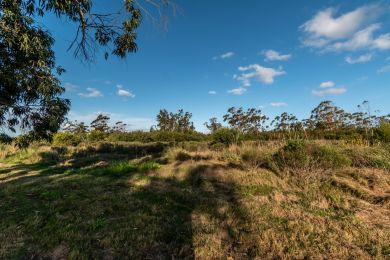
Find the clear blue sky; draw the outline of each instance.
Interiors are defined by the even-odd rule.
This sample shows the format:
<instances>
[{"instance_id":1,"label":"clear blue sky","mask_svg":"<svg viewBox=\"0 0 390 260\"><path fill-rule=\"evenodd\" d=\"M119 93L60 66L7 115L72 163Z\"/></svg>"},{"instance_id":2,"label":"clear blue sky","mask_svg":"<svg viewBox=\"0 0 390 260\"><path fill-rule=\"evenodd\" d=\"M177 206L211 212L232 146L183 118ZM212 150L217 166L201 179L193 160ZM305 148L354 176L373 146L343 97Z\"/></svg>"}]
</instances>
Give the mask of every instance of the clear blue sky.
<instances>
[{"instance_id":1,"label":"clear blue sky","mask_svg":"<svg viewBox=\"0 0 390 260\"><path fill-rule=\"evenodd\" d=\"M309 0L289 1L279 0L267 1L245 0L213 1L203 0L177 1L181 13L170 18L168 31L163 31L153 25L151 21L145 20L138 31L138 53L130 54L124 61L111 56L106 62L99 53L94 64L86 65L73 57L72 51L66 51L76 32L76 25L47 15L43 22L56 39L55 48L57 63L68 71L61 76L61 80L68 90L64 95L73 101L69 118L88 122L98 112L110 113L113 120L122 120L132 125L131 129L147 129L153 124L159 109L165 108L173 112L180 108L193 113L193 119L198 130L204 131L203 123L215 115L220 119L229 106L261 107L265 114L272 117L285 111L293 113L301 119L307 117L312 109L322 100L329 99L350 112L357 110L356 105L368 99L374 109L380 109L382 114L390 113L390 94L389 90L390 74L390 10L385 1L315 1ZM94 7L98 10L111 10L120 9L123 2L119 0L101 2Z\"/></svg>"}]
</instances>

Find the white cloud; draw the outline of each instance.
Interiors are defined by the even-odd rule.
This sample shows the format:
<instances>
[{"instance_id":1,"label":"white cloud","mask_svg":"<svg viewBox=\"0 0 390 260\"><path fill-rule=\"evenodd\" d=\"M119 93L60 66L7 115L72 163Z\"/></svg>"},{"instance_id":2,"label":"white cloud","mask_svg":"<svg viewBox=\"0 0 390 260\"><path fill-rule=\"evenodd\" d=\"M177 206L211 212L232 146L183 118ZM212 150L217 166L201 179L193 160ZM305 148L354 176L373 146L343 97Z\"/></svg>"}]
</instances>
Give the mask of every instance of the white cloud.
<instances>
[{"instance_id":1,"label":"white cloud","mask_svg":"<svg viewBox=\"0 0 390 260\"><path fill-rule=\"evenodd\" d=\"M387 66L384 66L377 70L377 73L381 74L384 73L389 73L390 71L390 65L385 65Z\"/></svg>"},{"instance_id":2,"label":"white cloud","mask_svg":"<svg viewBox=\"0 0 390 260\"><path fill-rule=\"evenodd\" d=\"M285 54L283 55L278 52L274 50L266 50L261 53L265 56L265 60L268 61L285 61L289 60L292 56L291 54Z\"/></svg>"},{"instance_id":3,"label":"white cloud","mask_svg":"<svg viewBox=\"0 0 390 260\"><path fill-rule=\"evenodd\" d=\"M233 52L229 52L222 54L218 56L213 57L213 60L223 59L227 59L232 57L236 54Z\"/></svg>"},{"instance_id":4,"label":"white cloud","mask_svg":"<svg viewBox=\"0 0 390 260\"><path fill-rule=\"evenodd\" d=\"M370 61L371 61L371 60L373 56L373 54L369 53L362 55L355 58L349 56L345 57L345 61L350 64L363 63Z\"/></svg>"},{"instance_id":5,"label":"white cloud","mask_svg":"<svg viewBox=\"0 0 390 260\"><path fill-rule=\"evenodd\" d=\"M288 104L284 102L272 102L269 104L273 107L284 107L288 106Z\"/></svg>"},{"instance_id":6,"label":"white cloud","mask_svg":"<svg viewBox=\"0 0 390 260\"><path fill-rule=\"evenodd\" d=\"M106 84L109 85L113 84L112 83L112 82L108 80L107 80L103 82Z\"/></svg>"},{"instance_id":7,"label":"white cloud","mask_svg":"<svg viewBox=\"0 0 390 260\"><path fill-rule=\"evenodd\" d=\"M321 90L313 90L312 93L313 95L322 97L328 95L339 95L344 93L348 90L347 89L343 87L338 87L340 88L329 88Z\"/></svg>"},{"instance_id":8,"label":"white cloud","mask_svg":"<svg viewBox=\"0 0 390 260\"><path fill-rule=\"evenodd\" d=\"M238 67L239 71L244 72L250 71L247 73L243 73L239 76L234 77L238 80L241 81L244 87L247 87L251 85L250 79L255 78L256 78L261 82L265 84L270 84L274 83L275 77L280 76L286 74L286 72L281 68L276 69L272 68L263 67L258 64L253 64L246 67Z\"/></svg>"},{"instance_id":9,"label":"white cloud","mask_svg":"<svg viewBox=\"0 0 390 260\"><path fill-rule=\"evenodd\" d=\"M303 24L300 28L303 31L308 34L310 38L315 39L341 39L346 38L352 35L364 25L369 21L375 19L378 15L377 11L379 6L375 5L367 5L356 9L356 10L349 12L339 16L340 17L335 17L336 9L332 8L328 8L319 12L310 20Z\"/></svg>"},{"instance_id":10,"label":"white cloud","mask_svg":"<svg viewBox=\"0 0 390 260\"><path fill-rule=\"evenodd\" d=\"M87 93L78 93L79 96L86 97L102 97L103 95L100 91L95 88L87 88Z\"/></svg>"},{"instance_id":11,"label":"white cloud","mask_svg":"<svg viewBox=\"0 0 390 260\"><path fill-rule=\"evenodd\" d=\"M236 95L242 95L245 91L246 93L247 89L243 87L237 87L239 88L235 88L228 91L228 93L230 93Z\"/></svg>"},{"instance_id":12,"label":"white cloud","mask_svg":"<svg viewBox=\"0 0 390 260\"><path fill-rule=\"evenodd\" d=\"M331 88L335 86L335 83L332 81L325 81L327 82L322 82L320 85L321 88Z\"/></svg>"},{"instance_id":13,"label":"white cloud","mask_svg":"<svg viewBox=\"0 0 390 260\"><path fill-rule=\"evenodd\" d=\"M131 91L127 90L124 89L122 85L117 85L118 91L117 90L117 95L124 97L129 97L134 98L135 96Z\"/></svg>"},{"instance_id":14,"label":"white cloud","mask_svg":"<svg viewBox=\"0 0 390 260\"><path fill-rule=\"evenodd\" d=\"M354 10L336 17L336 9L330 8L320 11L310 20L300 26L300 30L304 33L303 44L305 46L320 49L323 51L353 51L362 49L381 50L385 50L390 49L390 34L381 34L378 36L374 36L375 32L381 29L381 23L371 23L384 13L384 8L377 4L365 5Z\"/></svg>"},{"instance_id":15,"label":"white cloud","mask_svg":"<svg viewBox=\"0 0 390 260\"><path fill-rule=\"evenodd\" d=\"M215 95L218 93L216 91L212 90L211 90L207 93L210 95Z\"/></svg>"},{"instance_id":16,"label":"white cloud","mask_svg":"<svg viewBox=\"0 0 390 260\"><path fill-rule=\"evenodd\" d=\"M362 49L381 50L385 50L390 49L390 34L382 34L375 38L373 33L381 28L381 24L377 23L371 25L366 28L355 33L352 38L346 41L336 42L328 46L326 49L330 51L353 51Z\"/></svg>"}]
</instances>

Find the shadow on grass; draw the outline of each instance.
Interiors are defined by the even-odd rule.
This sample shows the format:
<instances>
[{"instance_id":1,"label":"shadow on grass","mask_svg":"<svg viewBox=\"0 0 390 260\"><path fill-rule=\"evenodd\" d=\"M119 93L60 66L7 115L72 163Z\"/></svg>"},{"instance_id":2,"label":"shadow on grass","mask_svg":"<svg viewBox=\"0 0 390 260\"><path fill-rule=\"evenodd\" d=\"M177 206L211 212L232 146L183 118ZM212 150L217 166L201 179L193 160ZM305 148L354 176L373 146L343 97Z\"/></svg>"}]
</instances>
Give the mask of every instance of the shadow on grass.
<instances>
[{"instance_id":1,"label":"shadow on grass","mask_svg":"<svg viewBox=\"0 0 390 260\"><path fill-rule=\"evenodd\" d=\"M94 175L92 170L85 174L62 174L66 168L51 166L47 169L37 165L20 165L12 169L20 171L41 170L39 174L32 176L20 176L14 180L0 184L0 229L4 232L0 233L0 258L55 258L68 257L72 258L143 259L194 259L193 212L200 213L222 222L226 216L218 210L221 204L229 205L237 222L245 221L245 210L241 206L236 196L236 187L234 183L222 182L214 178L217 171L225 166L217 164L202 164L189 169L185 179L178 179L173 177L165 178L152 172L135 172L119 175ZM240 251L240 245L232 235L224 241L232 251ZM79 157L75 156L74 163L69 166L74 168ZM96 161L91 159L92 164L102 158L98 157Z\"/></svg>"}]
</instances>

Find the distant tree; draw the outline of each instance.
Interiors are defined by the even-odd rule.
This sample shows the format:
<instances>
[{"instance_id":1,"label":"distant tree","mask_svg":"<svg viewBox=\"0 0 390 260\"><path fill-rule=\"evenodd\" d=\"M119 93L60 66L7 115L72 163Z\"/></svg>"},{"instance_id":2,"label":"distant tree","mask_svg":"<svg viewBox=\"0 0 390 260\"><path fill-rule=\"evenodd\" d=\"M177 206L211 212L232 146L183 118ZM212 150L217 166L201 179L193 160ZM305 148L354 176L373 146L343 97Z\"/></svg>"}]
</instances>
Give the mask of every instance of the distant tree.
<instances>
[{"instance_id":1,"label":"distant tree","mask_svg":"<svg viewBox=\"0 0 390 260\"><path fill-rule=\"evenodd\" d=\"M283 133L286 132L288 133L289 137L291 137L290 134L291 132L300 130L301 126L299 121L298 121L297 117L292 114L286 113L288 112L284 112L280 115L276 116L272 122L271 123L275 128L275 130Z\"/></svg>"},{"instance_id":2,"label":"distant tree","mask_svg":"<svg viewBox=\"0 0 390 260\"><path fill-rule=\"evenodd\" d=\"M314 124L316 129L321 130L332 130L339 129L345 126L347 119L345 111L341 109L334 105L332 101L326 100L328 101L322 101L317 107L312 110L311 114L310 119Z\"/></svg>"},{"instance_id":3,"label":"distant tree","mask_svg":"<svg viewBox=\"0 0 390 260\"><path fill-rule=\"evenodd\" d=\"M127 128L127 124L121 121L117 121L119 122L116 122L112 129L113 132L126 132Z\"/></svg>"},{"instance_id":4,"label":"distant tree","mask_svg":"<svg viewBox=\"0 0 390 260\"><path fill-rule=\"evenodd\" d=\"M218 122L217 118L215 117L213 117L209 119L209 122L206 122L204 123L205 127L213 133L219 129L222 128L222 124Z\"/></svg>"},{"instance_id":5,"label":"distant tree","mask_svg":"<svg viewBox=\"0 0 390 260\"><path fill-rule=\"evenodd\" d=\"M163 109L162 108L157 116L157 128L161 131L174 131L183 132L192 131L195 129L193 123L192 121L191 123L192 114L181 109L176 113L168 112L167 110Z\"/></svg>"},{"instance_id":6,"label":"distant tree","mask_svg":"<svg viewBox=\"0 0 390 260\"><path fill-rule=\"evenodd\" d=\"M88 131L88 126L86 126L84 122L79 122L76 120L74 121L68 121L65 125L63 129L67 132L80 134L85 133Z\"/></svg>"},{"instance_id":7,"label":"distant tree","mask_svg":"<svg viewBox=\"0 0 390 260\"><path fill-rule=\"evenodd\" d=\"M248 108L245 112L242 107L238 108L232 107L227 110L229 111L223 117L225 122L227 122L232 128L236 129L241 133L245 133L255 131L261 131L265 129L265 122L269 118L263 114L261 110L258 110L254 108Z\"/></svg>"},{"instance_id":8,"label":"distant tree","mask_svg":"<svg viewBox=\"0 0 390 260\"><path fill-rule=\"evenodd\" d=\"M98 114L96 118L91 122L90 126L94 131L98 131L104 133L108 132L109 128L108 123L110 119L111 118L107 115L102 114Z\"/></svg>"}]
</instances>

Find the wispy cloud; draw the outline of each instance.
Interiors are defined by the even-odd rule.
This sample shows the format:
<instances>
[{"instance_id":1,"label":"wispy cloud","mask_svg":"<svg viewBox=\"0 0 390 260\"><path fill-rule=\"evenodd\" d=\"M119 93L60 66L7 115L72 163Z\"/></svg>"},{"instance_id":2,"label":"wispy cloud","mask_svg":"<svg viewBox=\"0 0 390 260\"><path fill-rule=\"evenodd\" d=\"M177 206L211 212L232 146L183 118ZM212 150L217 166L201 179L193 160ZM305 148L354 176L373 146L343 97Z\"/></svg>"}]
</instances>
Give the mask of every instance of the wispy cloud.
<instances>
[{"instance_id":1,"label":"wispy cloud","mask_svg":"<svg viewBox=\"0 0 390 260\"><path fill-rule=\"evenodd\" d=\"M349 56L345 57L345 61L350 64L363 63L364 63L372 60L373 54L371 53L366 53L368 54L361 55L355 58Z\"/></svg>"},{"instance_id":2,"label":"wispy cloud","mask_svg":"<svg viewBox=\"0 0 390 260\"><path fill-rule=\"evenodd\" d=\"M261 52L265 57L265 61L285 61L289 60L292 56L291 54L282 54L274 50L265 50Z\"/></svg>"},{"instance_id":3,"label":"wispy cloud","mask_svg":"<svg viewBox=\"0 0 390 260\"><path fill-rule=\"evenodd\" d=\"M379 74L386 73L390 73L390 65L385 65L387 66L384 66L377 70L378 75Z\"/></svg>"},{"instance_id":4,"label":"wispy cloud","mask_svg":"<svg viewBox=\"0 0 390 260\"><path fill-rule=\"evenodd\" d=\"M117 95L124 97L129 97L133 98L136 96L129 90L124 89L123 85L119 85L121 84L117 85Z\"/></svg>"},{"instance_id":5,"label":"wispy cloud","mask_svg":"<svg viewBox=\"0 0 390 260\"><path fill-rule=\"evenodd\" d=\"M335 83L332 81L324 81L326 82L322 82L320 85L321 88L330 88L335 86Z\"/></svg>"},{"instance_id":6,"label":"wispy cloud","mask_svg":"<svg viewBox=\"0 0 390 260\"><path fill-rule=\"evenodd\" d=\"M319 96L321 97L329 95L339 95L344 93L348 90L344 87L336 87L336 84L332 81L325 81L320 84L318 89L312 90L312 94L315 96Z\"/></svg>"},{"instance_id":7,"label":"wispy cloud","mask_svg":"<svg viewBox=\"0 0 390 260\"><path fill-rule=\"evenodd\" d=\"M210 95L215 95L218 93L216 91L212 90L211 90L207 93Z\"/></svg>"},{"instance_id":8,"label":"wispy cloud","mask_svg":"<svg viewBox=\"0 0 390 260\"><path fill-rule=\"evenodd\" d=\"M390 49L390 33L375 35L373 34L382 28L380 23L372 23L380 17L384 12L380 4L371 4L362 6L352 11L336 16L338 11L334 8L328 8L319 12L311 19L300 26L300 30L304 33L303 41L303 45L309 47L326 51L352 51L364 49L379 50L385 50Z\"/></svg>"},{"instance_id":9,"label":"wispy cloud","mask_svg":"<svg viewBox=\"0 0 390 260\"><path fill-rule=\"evenodd\" d=\"M232 57L236 54L233 52L227 52L225 53L224 53L218 56L214 56L213 59L214 60L223 59L227 59Z\"/></svg>"},{"instance_id":10,"label":"wispy cloud","mask_svg":"<svg viewBox=\"0 0 390 260\"><path fill-rule=\"evenodd\" d=\"M64 87L66 92L74 92L77 88L78 90L78 86L75 85L71 83L67 82L66 82L63 87Z\"/></svg>"},{"instance_id":11,"label":"wispy cloud","mask_svg":"<svg viewBox=\"0 0 390 260\"><path fill-rule=\"evenodd\" d=\"M90 98L95 97L102 97L103 95L100 91L95 88L86 88L87 92L85 93L78 93L79 96Z\"/></svg>"},{"instance_id":12,"label":"wispy cloud","mask_svg":"<svg viewBox=\"0 0 390 260\"><path fill-rule=\"evenodd\" d=\"M312 93L313 95L322 97L328 95L339 95L344 93L348 90L346 88L342 87L338 88L330 88L322 90L313 90Z\"/></svg>"},{"instance_id":13,"label":"wispy cloud","mask_svg":"<svg viewBox=\"0 0 390 260\"><path fill-rule=\"evenodd\" d=\"M228 90L228 93L236 95L242 95L245 91L246 93L247 89L243 87L239 87L237 88L233 88L235 89Z\"/></svg>"},{"instance_id":14,"label":"wispy cloud","mask_svg":"<svg viewBox=\"0 0 390 260\"><path fill-rule=\"evenodd\" d=\"M269 104L273 107L284 107L288 106L288 104L284 102L272 102Z\"/></svg>"}]
</instances>

